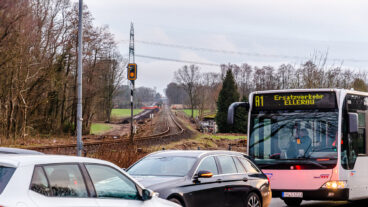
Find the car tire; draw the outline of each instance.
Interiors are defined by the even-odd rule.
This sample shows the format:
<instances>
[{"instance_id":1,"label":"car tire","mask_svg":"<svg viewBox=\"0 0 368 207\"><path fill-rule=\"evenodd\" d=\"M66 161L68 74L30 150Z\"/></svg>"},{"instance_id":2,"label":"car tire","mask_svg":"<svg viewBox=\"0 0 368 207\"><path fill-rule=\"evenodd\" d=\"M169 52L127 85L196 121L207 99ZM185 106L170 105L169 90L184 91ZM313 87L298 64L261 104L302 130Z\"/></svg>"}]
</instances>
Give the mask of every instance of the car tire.
<instances>
[{"instance_id":1,"label":"car tire","mask_svg":"<svg viewBox=\"0 0 368 207\"><path fill-rule=\"evenodd\" d=\"M286 198L288 199L283 199L286 205L289 206L300 206L301 202L302 204L302 199L298 198Z\"/></svg>"},{"instance_id":2,"label":"car tire","mask_svg":"<svg viewBox=\"0 0 368 207\"><path fill-rule=\"evenodd\" d=\"M172 198L168 199L168 200L177 204L184 207L183 203L178 199L176 198Z\"/></svg>"},{"instance_id":3,"label":"car tire","mask_svg":"<svg viewBox=\"0 0 368 207\"><path fill-rule=\"evenodd\" d=\"M253 192L251 192L248 196L246 200L245 206L248 207L262 207L262 203L260 198L259 195Z\"/></svg>"}]
</instances>

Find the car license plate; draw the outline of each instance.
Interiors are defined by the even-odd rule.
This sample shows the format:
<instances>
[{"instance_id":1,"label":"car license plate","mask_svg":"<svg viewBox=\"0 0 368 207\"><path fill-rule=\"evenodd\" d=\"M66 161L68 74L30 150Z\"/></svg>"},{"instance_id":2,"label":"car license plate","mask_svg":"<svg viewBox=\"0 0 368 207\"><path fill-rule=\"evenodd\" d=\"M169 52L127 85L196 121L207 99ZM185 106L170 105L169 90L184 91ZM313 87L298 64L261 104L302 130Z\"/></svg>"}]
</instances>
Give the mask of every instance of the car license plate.
<instances>
[{"instance_id":1,"label":"car license plate","mask_svg":"<svg viewBox=\"0 0 368 207\"><path fill-rule=\"evenodd\" d=\"M303 192L282 192L282 197L287 198L302 198L303 196Z\"/></svg>"}]
</instances>

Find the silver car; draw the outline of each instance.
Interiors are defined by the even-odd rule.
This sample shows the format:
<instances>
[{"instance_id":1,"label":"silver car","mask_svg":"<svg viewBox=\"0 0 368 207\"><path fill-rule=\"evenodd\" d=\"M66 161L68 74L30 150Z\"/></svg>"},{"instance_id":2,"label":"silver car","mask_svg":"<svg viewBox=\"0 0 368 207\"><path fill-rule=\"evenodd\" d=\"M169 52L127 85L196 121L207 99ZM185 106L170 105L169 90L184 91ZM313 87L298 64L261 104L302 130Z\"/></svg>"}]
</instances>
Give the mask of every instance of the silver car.
<instances>
[{"instance_id":1,"label":"silver car","mask_svg":"<svg viewBox=\"0 0 368 207\"><path fill-rule=\"evenodd\" d=\"M57 207L105 207L123 206L136 207L140 206L173 207L178 205L171 202L159 198L151 191L145 188L115 165L109 162L101 160L82 157L47 155L16 155L0 155L0 206L11 207L48 207L52 206Z\"/></svg>"}]
</instances>

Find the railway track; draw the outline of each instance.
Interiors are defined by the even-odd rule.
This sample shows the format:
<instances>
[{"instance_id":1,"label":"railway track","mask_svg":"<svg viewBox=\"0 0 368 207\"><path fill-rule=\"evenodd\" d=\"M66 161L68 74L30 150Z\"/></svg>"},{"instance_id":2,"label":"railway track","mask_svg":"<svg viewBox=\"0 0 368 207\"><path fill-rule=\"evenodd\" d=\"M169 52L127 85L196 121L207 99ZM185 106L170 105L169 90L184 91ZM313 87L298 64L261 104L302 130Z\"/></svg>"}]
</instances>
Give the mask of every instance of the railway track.
<instances>
[{"instance_id":1,"label":"railway track","mask_svg":"<svg viewBox=\"0 0 368 207\"><path fill-rule=\"evenodd\" d=\"M183 138L182 134L183 135L186 131L180 123L172 113L168 106L163 106L163 114L165 114L166 120L166 129L159 133L148 136L138 136L134 137L134 143L138 146L143 146L160 144L165 143ZM85 137L83 145L84 147L85 153L93 153L97 148L102 147L106 147L118 145L124 146L125 145L131 144L129 137L125 136L106 135L100 136L89 136ZM71 144L62 144L43 146L26 147L24 148L42 152L46 153L65 154L75 154L76 142Z\"/></svg>"}]
</instances>

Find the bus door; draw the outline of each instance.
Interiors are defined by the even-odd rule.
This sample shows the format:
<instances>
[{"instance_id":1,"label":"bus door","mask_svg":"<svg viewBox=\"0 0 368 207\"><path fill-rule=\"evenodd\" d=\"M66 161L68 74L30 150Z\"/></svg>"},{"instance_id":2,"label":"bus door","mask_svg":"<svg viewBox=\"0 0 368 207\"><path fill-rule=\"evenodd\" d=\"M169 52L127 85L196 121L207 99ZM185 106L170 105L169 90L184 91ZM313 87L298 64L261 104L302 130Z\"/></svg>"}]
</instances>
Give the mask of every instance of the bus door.
<instances>
[{"instance_id":1,"label":"bus door","mask_svg":"<svg viewBox=\"0 0 368 207\"><path fill-rule=\"evenodd\" d=\"M368 198L368 172L367 137L368 113L367 107L364 103L368 103L368 98L366 97L354 95L347 95L345 102L346 106L344 107L345 111L343 117L342 145L341 146L341 164L346 173L344 176L348 181L349 195L349 199L356 200L354 199ZM354 114L358 116L358 131L353 133L349 133L349 113Z\"/></svg>"}]
</instances>

